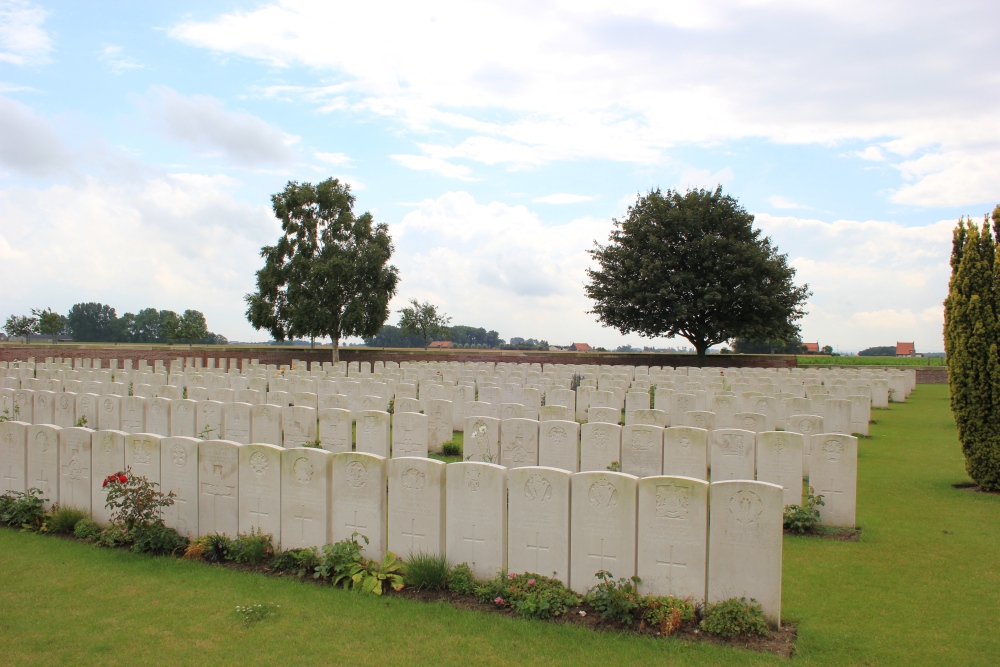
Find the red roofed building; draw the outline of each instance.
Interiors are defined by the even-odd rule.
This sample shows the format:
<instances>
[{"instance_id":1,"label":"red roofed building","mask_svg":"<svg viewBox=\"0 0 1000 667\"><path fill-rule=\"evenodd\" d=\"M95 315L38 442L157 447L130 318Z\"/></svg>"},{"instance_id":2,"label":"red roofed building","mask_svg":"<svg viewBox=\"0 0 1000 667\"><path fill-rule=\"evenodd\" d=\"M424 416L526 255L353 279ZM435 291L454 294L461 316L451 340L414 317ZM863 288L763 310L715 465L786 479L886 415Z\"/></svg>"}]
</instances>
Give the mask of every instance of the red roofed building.
<instances>
[{"instance_id":1,"label":"red roofed building","mask_svg":"<svg viewBox=\"0 0 1000 667\"><path fill-rule=\"evenodd\" d=\"M819 353L819 346L817 341L812 343L802 343L803 348L806 353Z\"/></svg>"},{"instance_id":2,"label":"red roofed building","mask_svg":"<svg viewBox=\"0 0 1000 667\"><path fill-rule=\"evenodd\" d=\"M915 351L915 346L914 342L896 342L896 357L914 357L918 356Z\"/></svg>"},{"instance_id":3,"label":"red roofed building","mask_svg":"<svg viewBox=\"0 0 1000 667\"><path fill-rule=\"evenodd\" d=\"M429 348L453 348L455 344L451 341L434 341L429 344Z\"/></svg>"},{"instance_id":4,"label":"red roofed building","mask_svg":"<svg viewBox=\"0 0 1000 667\"><path fill-rule=\"evenodd\" d=\"M581 351L579 352L588 351L592 351L592 347L586 343L573 343L569 348L569 350L574 351Z\"/></svg>"}]
</instances>

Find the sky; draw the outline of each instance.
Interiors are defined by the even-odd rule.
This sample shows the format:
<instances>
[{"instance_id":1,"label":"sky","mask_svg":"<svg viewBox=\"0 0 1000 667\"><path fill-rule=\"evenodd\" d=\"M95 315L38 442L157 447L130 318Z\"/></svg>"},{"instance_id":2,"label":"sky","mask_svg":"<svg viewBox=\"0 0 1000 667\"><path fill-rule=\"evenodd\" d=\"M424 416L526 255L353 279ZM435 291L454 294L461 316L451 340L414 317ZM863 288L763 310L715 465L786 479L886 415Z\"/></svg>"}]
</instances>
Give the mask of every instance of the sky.
<instances>
[{"instance_id":1,"label":"sky","mask_svg":"<svg viewBox=\"0 0 1000 667\"><path fill-rule=\"evenodd\" d=\"M843 352L913 340L919 353L940 351L952 228L961 215L982 219L1000 200L1000 59L994 54L1000 3L854 0L641 1L353 2L294 0L271 2L117 2L0 0L0 318L47 306L64 313L76 302L100 301L122 313L147 308L203 311L210 329L240 342L269 339L246 323L243 296L254 289L260 249L281 235L269 199L288 183L340 178L352 186L358 213L367 211L389 226L401 279L389 324L410 299L432 302L458 323L561 344L684 346L687 342L624 335L597 322L583 288L594 242L602 243L636 198L654 189L722 188L749 211L811 290L802 337Z\"/></svg>"}]
</instances>

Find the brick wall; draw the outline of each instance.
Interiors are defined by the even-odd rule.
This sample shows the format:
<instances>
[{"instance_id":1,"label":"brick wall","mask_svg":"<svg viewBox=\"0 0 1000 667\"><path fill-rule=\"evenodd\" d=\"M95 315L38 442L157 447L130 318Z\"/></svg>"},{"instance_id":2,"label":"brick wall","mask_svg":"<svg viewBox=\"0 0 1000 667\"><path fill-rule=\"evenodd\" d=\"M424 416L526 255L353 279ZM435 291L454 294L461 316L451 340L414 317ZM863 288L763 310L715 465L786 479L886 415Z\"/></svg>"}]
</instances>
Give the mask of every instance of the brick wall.
<instances>
[{"instance_id":1,"label":"brick wall","mask_svg":"<svg viewBox=\"0 0 1000 667\"><path fill-rule=\"evenodd\" d=\"M26 360L31 357L40 362L49 357L80 358L100 358L104 368L110 359L132 359L134 364L143 359L150 363L158 359L168 362L179 357L213 358L258 359L264 364L290 364L292 360L325 362L331 359L330 348L225 345L221 346L183 346L81 345L46 345L0 344L0 361ZM341 361L404 361L541 363L670 366L697 366L697 358L692 354L643 353L575 352L459 349L445 350L359 348L341 348L340 355ZM789 355L709 355L704 364L710 367L796 367L796 357Z\"/></svg>"}]
</instances>

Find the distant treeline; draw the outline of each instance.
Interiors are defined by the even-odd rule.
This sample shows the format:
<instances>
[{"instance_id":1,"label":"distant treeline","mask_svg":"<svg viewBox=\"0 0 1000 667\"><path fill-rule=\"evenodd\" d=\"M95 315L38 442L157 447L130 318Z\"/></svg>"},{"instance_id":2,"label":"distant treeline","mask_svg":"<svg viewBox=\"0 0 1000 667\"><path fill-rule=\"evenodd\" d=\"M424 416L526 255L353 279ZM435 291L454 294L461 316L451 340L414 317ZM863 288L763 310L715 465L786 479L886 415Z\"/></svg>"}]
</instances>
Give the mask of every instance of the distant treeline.
<instances>
[{"instance_id":1,"label":"distant treeline","mask_svg":"<svg viewBox=\"0 0 1000 667\"><path fill-rule=\"evenodd\" d=\"M543 344L548 349L548 342L512 338L510 344L499 336L498 332L480 327L475 327L463 325L454 325L447 328L444 334L436 339L452 341L456 347L469 348L492 349L512 348L519 349L538 349ZM386 324L375 337L363 339L367 347L420 348L424 345L422 338L418 335L408 335L403 332L400 327Z\"/></svg>"}]
</instances>

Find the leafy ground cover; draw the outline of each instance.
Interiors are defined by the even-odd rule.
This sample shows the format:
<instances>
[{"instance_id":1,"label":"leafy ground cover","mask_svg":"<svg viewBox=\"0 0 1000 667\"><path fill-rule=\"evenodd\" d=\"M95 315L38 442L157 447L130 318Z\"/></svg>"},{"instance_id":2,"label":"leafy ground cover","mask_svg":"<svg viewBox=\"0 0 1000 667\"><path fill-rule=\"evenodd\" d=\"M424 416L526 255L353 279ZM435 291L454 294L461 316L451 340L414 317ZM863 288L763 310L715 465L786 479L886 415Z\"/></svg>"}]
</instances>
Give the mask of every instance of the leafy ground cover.
<instances>
[{"instance_id":1,"label":"leafy ground cover","mask_svg":"<svg viewBox=\"0 0 1000 667\"><path fill-rule=\"evenodd\" d=\"M787 663L784 658L701 642L596 632L585 628L521 619L399 597L362 596L349 591L192 562L99 548L72 540L2 529L0 535L0 653L9 664L252 664L297 663L488 665L527 661L541 665L622 664L759 665ZM1000 496L967 492L952 485L967 481L944 385L920 385L906 403L873 412L872 438L860 441L858 518L863 530L858 541L785 536L783 616L798 629L796 662L813 665L995 664L1000 644L1000 567ZM250 625L238 608L261 604L278 612Z\"/></svg>"}]
</instances>

